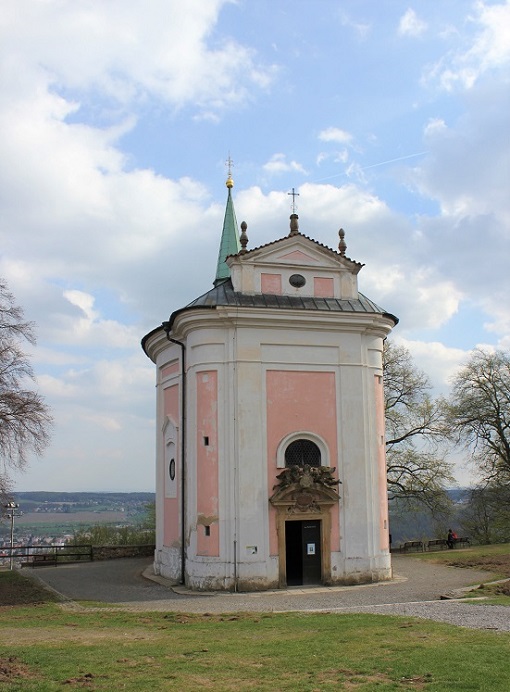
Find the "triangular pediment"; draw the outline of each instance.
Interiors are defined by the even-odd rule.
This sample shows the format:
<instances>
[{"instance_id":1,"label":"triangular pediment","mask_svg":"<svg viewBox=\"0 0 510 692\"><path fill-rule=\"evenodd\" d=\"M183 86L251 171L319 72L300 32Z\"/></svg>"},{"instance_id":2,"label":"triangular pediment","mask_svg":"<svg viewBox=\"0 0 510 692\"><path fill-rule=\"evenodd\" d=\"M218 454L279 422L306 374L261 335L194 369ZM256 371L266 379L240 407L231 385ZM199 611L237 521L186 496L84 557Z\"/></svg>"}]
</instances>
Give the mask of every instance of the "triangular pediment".
<instances>
[{"instance_id":1,"label":"triangular pediment","mask_svg":"<svg viewBox=\"0 0 510 692\"><path fill-rule=\"evenodd\" d=\"M312 264L317 263L317 258L313 257L310 253L306 253L300 250L294 250L291 252L280 256L280 261L288 261L292 263L299 263Z\"/></svg>"},{"instance_id":2,"label":"triangular pediment","mask_svg":"<svg viewBox=\"0 0 510 692\"><path fill-rule=\"evenodd\" d=\"M357 275L363 265L352 260L326 246L299 233L295 233L249 251L243 250L227 258L234 290L243 293L341 299L346 300L358 298Z\"/></svg>"},{"instance_id":3,"label":"triangular pediment","mask_svg":"<svg viewBox=\"0 0 510 692\"><path fill-rule=\"evenodd\" d=\"M289 236L247 252L239 257L243 263L262 265L272 265L276 264L287 265L293 265L297 267L320 267L335 270L342 269L357 273L362 265L343 256L339 253L301 234Z\"/></svg>"}]
</instances>

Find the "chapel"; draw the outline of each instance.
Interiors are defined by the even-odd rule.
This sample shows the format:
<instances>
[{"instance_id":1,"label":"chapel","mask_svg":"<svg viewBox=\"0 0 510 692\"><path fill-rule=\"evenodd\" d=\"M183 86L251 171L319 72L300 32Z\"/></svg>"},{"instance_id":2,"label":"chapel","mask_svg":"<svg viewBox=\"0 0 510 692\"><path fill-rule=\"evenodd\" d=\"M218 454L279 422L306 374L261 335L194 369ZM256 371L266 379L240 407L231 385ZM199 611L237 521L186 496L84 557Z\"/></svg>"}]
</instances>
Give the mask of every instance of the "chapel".
<instances>
[{"instance_id":1,"label":"chapel","mask_svg":"<svg viewBox=\"0 0 510 692\"><path fill-rule=\"evenodd\" d=\"M155 573L197 590L255 591L296 586L366 583L391 579L386 473L382 355L384 339L399 320L358 291L358 275L363 265L346 256L345 231L338 231L338 249L331 249L301 232L294 207L288 231L271 242L250 249L246 222L239 233L232 196L233 180L229 173L223 230L218 229L219 253L212 289L174 312L141 340L143 349L156 366L157 425Z\"/></svg>"}]
</instances>

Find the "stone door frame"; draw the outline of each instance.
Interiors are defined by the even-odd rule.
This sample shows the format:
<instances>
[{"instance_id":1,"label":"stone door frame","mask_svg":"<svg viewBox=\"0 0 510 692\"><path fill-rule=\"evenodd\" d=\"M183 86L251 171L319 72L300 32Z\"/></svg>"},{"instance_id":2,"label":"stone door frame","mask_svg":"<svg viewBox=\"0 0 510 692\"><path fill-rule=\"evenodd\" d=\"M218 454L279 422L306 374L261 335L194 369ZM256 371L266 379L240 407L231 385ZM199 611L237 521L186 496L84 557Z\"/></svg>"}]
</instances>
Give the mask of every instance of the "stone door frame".
<instances>
[{"instance_id":1,"label":"stone door frame","mask_svg":"<svg viewBox=\"0 0 510 692\"><path fill-rule=\"evenodd\" d=\"M279 588L283 589L287 588L286 552L286 538L285 523L288 521L308 521L310 520L321 521L321 584L327 584L331 582L331 519L330 506L324 507L320 511L306 512L299 512L292 511L293 506L277 506L277 520L276 524L278 539L279 571Z\"/></svg>"}]
</instances>

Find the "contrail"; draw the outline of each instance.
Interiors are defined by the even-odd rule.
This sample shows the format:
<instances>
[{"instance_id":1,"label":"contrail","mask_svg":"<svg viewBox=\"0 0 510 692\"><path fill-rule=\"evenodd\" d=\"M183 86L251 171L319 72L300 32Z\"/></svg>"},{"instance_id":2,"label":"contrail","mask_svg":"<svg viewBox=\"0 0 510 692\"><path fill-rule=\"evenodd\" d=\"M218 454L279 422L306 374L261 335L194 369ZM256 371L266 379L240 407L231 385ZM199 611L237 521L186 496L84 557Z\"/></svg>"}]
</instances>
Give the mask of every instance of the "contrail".
<instances>
[{"instance_id":1,"label":"contrail","mask_svg":"<svg viewBox=\"0 0 510 692\"><path fill-rule=\"evenodd\" d=\"M372 168L390 163L400 161L419 156L424 155L428 153L428 151L423 151L425 152L421 152L396 158L378 163L363 167L362 170L364 170Z\"/></svg>"},{"instance_id":2,"label":"contrail","mask_svg":"<svg viewBox=\"0 0 510 692\"><path fill-rule=\"evenodd\" d=\"M396 162L416 157L424 155L428 153L428 151L425 151L417 153L396 158L377 163L362 167L361 170L365 170L395 162ZM331 179L336 177L345 176L348 174L343 172L341 173L335 174L327 177L311 181L313 183L321 182L325 180Z\"/></svg>"}]
</instances>

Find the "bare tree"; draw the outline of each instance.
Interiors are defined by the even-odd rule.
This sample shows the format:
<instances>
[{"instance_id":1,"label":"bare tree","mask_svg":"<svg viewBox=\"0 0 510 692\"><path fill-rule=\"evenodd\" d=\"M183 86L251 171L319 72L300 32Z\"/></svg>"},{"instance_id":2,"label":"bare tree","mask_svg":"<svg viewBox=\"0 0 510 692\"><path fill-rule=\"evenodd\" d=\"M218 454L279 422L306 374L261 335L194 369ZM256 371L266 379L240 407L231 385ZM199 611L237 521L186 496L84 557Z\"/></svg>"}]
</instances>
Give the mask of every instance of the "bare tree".
<instances>
[{"instance_id":1,"label":"bare tree","mask_svg":"<svg viewBox=\"0 0 510 692\"><path fill-rule=\"evenodd\" d=\"M52 419L48 408L40 394L27 386L34 381L34 374L27 356L22 347L23 340L35 345L34 324L24 320L23 310L16 303L5 282L0 278L0 498L8 496L11 487L10 474L13 470L23 470L26 466L30 452L40 455L48 443Z\"/></svg>"},{"instance_id":2,"label":"bare tree","mask_svg":"<svg viewBox=\"0 0 510 692\"><path fill-rule=\"evenodd\" d=\"M471 536L473 540L481 544L501 543L510 541L510 516L508 509L510 502L510 485L503 486L494 482L483 484L470 490L468 500L463 506L459 518L461 524L464 531Z\"/></svg>"},{"instance_id":3,"label":"bare tree","mask_svg":"<svg viewBox=\"0 0 510 692\"><path fill-rule=\"evenodd\" d=\"M485 482L496 482L502 485L510 485L510 353L502 351L491 352L476 348L466 364L454 378L447 414L451 436L457 441L462 443L470 450L472 459Z\"/></svg>"},{"instance_id":4,"label":"bare tree","mask_svg":"<svg viewBox=\"0 0 510 692\"><path fill-rule=\"evenodd\" d=\"M387 474L389 498L412 503L417 501L434 510L447 508L448 504L445 488L454 483L450 465L446 460L442 445L444 437L442 402L431 397L429 393L431 386L427 376L414 365L410 352L404 346L397 346L386 339L384 349L384 379L386 430Z\"/></svg>"}]
</instances>

